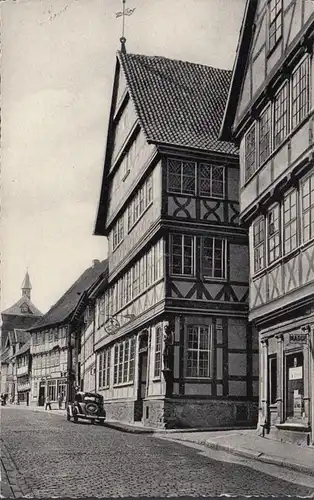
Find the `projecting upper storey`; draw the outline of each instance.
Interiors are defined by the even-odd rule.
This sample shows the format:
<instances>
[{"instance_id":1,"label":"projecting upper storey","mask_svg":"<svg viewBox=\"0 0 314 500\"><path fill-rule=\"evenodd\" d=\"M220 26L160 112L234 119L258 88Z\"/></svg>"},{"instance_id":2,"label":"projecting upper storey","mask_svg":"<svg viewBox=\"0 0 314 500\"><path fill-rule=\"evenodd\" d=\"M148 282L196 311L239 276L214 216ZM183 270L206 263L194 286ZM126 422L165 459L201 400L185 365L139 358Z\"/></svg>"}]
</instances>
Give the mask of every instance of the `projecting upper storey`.
<instances>
[{"instance_id":1,"label":"projecting upper storey","mask_svg":"<svg viewBox=\"0 0 314 500\"><path fill-rule=\"evenodd\" d=\"M314 31L314 2L310 0L248 0L242 25L232 79L220 137L225 140L233 140L240 144L241 186L241 220L249 220L259 205L269 198L270 203L275 190L288 181L291 174L297 176L313 150L313 129L312 121L314 98L312 80L313 73L312 54Z\"/></svg>"},{"instance_id":2,"label":"projecting upper storey","mask_svg":"<svg viewBox=\"0 0 314 500\"><path fill-rule=\"evenodd\" d=\"M154 201L155 205L153 219L148 217L150 225L161 215L161 184L160 147L170 147L190 151L213 152L219 157L236 156L239 150L233 145L218 139L219 130L228 93L231 75L230 71L159 57L129 54L118 51L109 123L105 162L101 192L95 230L95 234L109 235L113 233L113 246L119 244L119 239L136 224L141 212L145 211ZM144 224L141 234L148 229Z\"/></svg>"}]
</instances>

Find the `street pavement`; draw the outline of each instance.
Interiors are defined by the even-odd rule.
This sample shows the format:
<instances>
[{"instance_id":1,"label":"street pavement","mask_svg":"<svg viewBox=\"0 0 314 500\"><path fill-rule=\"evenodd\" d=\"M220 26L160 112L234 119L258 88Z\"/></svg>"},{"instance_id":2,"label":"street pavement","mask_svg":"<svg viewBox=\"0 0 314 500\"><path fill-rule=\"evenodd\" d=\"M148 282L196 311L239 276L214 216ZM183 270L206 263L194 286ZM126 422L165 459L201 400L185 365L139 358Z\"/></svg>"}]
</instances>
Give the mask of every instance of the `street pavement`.
<instances>
[{"instance_id":1,"label":"street pavement","mask_svg":"<svg viewBox=\"0 0 314 500\"><path fill-rule=\"evenodd\" d=\"M151 435L123 433L117 430L83 422L76 424L66 421L65 417L58 413L27 411L12 406L1 410L1 440L10 461L16 468L16 477L22 478L29 492L27 496L40 498L63 497L130 497L147 496L151 497L236 495L281 496L314 496L314 479L283 470L278 467L264 464L251 464L249 460L240 459L222 452L217 452L190 444L186 445L157 438ZM6 496L4 490L1 495Z\"/></svg>"}]
</instances>

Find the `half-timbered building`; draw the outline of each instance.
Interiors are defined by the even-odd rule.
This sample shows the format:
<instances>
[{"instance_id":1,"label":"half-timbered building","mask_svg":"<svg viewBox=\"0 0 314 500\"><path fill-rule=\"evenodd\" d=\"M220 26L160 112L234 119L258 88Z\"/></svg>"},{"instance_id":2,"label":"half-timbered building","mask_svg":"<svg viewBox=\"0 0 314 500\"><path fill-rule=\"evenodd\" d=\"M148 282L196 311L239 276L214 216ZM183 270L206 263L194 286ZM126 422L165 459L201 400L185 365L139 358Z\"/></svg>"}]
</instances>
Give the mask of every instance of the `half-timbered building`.
<instances>
[{"instance_id":1,"label":"half-timbered building","mask_svg":"<svg viewBox=\"0 0 314 500\"><path fill-rule=\"evenodd\" d=\"M77 340L79 333L74 314L81 297L98 278L107 267L104 263L94 259L93 266L88 268L37 323L29 330L31 337L30 352L32 356L32 376L31 405L43 406L48 395L53 405L57 406L59 395L63 396L63 401L72 399L74 389L78 381L79 364L77 344Z\"/></svg>"},{"instance_id":2,"label":"half-timbered building","mask_svg":"<svg viewBox=\"0 0 314 500\"><path fill-rule=\"evenodd\" d=\"M25 331L37 322L43 315L31 300L31 293L32 287L28 271L27 271L21 287L22 294L19 300L9 308L2 311L1 316L2 321L1 330L1 393L6 393L11 401L17 401L17 382L15 360L15 354L27 341L29 336Z\"/></svg>"},{"instance_id":3,"label":"half-timbered building","mask_svg":"<svg viewBox=\"0 0 314 500\"><path fill-rule=\"evenodd\" d=\"M97 235L106 235L109 243L109 269L108 288L96 303L97 390L104 395L108 419L130 421L141 421L148 426L184 427L232 425L251 422L255 418L257 391L257 344L247 326L248 298L248 231L239 227L238 178L239 174L238 151L233 145L217 140L230 82L231 71L159 57L127 54L123 45L117 56L103 178L95 231Z\"/></svg>"},{"instance_id":4,"label":"half-timbered building","mask_svg":"<svg viewBox=\"0 0 314 500\"><path fill-rule=\"evenodd\" d=\"M104 261L101 274L89 288L85 290L81 297L73 314L73 318L72 322L77 332L75 346L77 365L74 369L77 374L76 384L82 391L95 392L97 387L96 378L96 362L95 339L96 326L99 316L96 315L96 309L97 297L101 296L107 285L108 273L108 262Z\"/></svg>"},{"instance_id":5,"label":"half-timbered building","mask_svg":"<svg viewBox=\"0 0 314 500\"><path fill-rule=\"evenodd\" d=\"M314 102L313 83L314 2L306 0L248 0L243 21L229 96L220 137L226 140L231 139L240 145L241 221L249 230L250 250L250 320L259 333L260 377L259 430L268 437L303 443L314 443L314 362L313 358L314 304L314 189L313 106Z\"/></svg>"}]
</instances>

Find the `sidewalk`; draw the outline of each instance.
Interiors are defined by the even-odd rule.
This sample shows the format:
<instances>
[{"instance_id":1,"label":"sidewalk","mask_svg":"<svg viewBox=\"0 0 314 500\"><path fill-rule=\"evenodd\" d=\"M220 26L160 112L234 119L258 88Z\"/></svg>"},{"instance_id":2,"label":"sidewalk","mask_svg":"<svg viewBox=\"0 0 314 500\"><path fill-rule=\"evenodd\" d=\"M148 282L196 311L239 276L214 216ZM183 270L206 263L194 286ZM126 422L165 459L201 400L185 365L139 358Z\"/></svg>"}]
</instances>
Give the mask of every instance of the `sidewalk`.
<instances>
[{"instance_id":1,"label":"sidewalk","mask_svg":"<svg viewBox=\"0 0 314 500\"><path fill-rule=\"evenodd\" d=\"M284 467L289 469L308 474L314 477L314 447L301 447L287 443L283 443L258 436L256 429L252 430L243 430L204 432L198 432L192 433L183 431L179 433L165 435L164 433L155 432L154 436L164 439L185 442L190 442L206 446L212 449L225 451L235 455L241 456L263 462Z\"/></svg>"},{"instance_id":2,"label":"sidewalk","mask_svg":"<svg viewBox=\"0 0 314 500\"><path fill-rule=\"evenodd\" d=\"M1 442L1 472L0 495L1 498L14 498L29 497L33 496L30 488L26 483L24 478L19 472L16 468L10 457L5 445Z\"/></svg>"}]
</instances>

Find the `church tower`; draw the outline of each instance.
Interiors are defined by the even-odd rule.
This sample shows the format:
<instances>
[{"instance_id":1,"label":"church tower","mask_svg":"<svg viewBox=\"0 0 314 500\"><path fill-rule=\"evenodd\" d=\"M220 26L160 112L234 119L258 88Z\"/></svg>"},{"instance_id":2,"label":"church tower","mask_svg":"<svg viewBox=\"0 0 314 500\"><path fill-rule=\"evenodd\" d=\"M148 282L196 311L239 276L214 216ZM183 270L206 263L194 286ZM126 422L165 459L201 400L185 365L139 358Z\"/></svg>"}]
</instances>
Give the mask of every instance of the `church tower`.
<instances>
[{"instance_id":1,"label":"church tower","mask_svg":"<svg viewBox=\"0 0 314 500\"><path fill-rule=\"evenodd\" d=\"M31 299L31 290L32 288L28 271L26 271L25 277L23 281L21 289L22 290L22 294L23 298L24 296L28 298L29 299Z\"/></svg>"},{"instance_id":2,"label":"church tower","mask_svg":"<svg viewBox=\"0 0 314 500\"><path fill-rule=\"evenodd\" d=\"M7 309L1 312L2 322L1 343L2 349L5 347L9 332L13 332L17 329L26 330L36 323L42 315L41 311L31 302L31 292L32 288L28 271L27 270L21 286L22 295L17 302Z\"/></svg>"}]
</instances>

